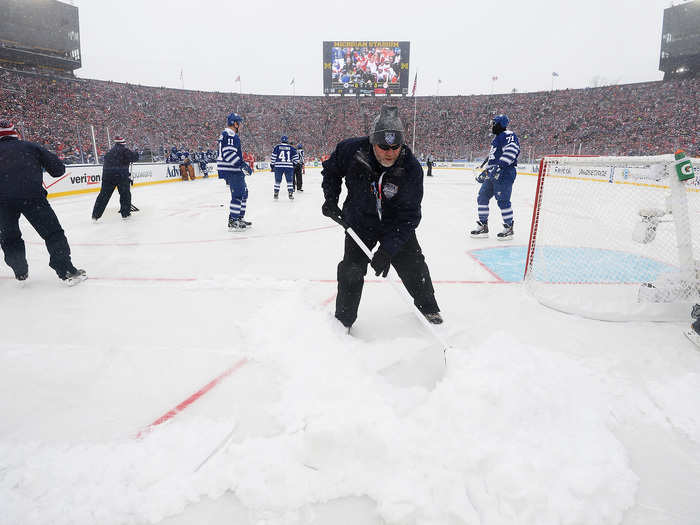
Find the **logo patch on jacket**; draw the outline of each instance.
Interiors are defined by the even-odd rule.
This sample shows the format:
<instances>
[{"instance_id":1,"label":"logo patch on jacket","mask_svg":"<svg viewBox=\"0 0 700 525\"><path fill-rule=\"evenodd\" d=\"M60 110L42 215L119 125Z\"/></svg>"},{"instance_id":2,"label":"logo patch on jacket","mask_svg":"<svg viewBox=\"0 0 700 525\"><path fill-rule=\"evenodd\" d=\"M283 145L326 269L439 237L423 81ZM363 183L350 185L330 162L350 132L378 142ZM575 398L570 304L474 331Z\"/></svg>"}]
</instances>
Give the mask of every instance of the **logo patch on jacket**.
<instances>
[{"instance_id":1,"label":"logo patch on jacket","mask_svg":"<svg viewBox=\"0 0 700 525\"><path fill-rule=\"evenodd\" d=\"M383 194L385 195L387 199L390 199L394 197L397 193L399 188L395 184L389 183L387 183L383 185L382 190Z\"/></svg>"}]
</instances>

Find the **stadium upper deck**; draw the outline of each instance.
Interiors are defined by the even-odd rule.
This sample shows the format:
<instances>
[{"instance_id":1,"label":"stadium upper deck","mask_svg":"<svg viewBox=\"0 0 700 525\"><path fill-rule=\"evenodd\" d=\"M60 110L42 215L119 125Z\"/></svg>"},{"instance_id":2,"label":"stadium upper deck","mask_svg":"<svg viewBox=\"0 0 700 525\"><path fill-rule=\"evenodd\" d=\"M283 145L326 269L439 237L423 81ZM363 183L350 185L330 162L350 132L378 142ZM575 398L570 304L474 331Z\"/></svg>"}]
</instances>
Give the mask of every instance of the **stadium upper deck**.
<instances>
[{"instance_id":1,"label":"stadium upper deck","mask_svg":"<svg viewBox=\"0 0 700 525\"><path fill-rule=\"evenodd\" d=\"M213 147L224 124L224 117L234 109L247 119L242 134L245 149L254 153L257 158L265 158L282 133L303 144L308 158L318 157L331 151L337 142L347 137L364 134L385 98L284 96L207 92L151 87L96 80L58 78L0 68L0 115L16 121L28 138L68 157L82 144L83 152L91 151L90 123L95 127L98 150L107 150L107 127L112 135L123 134L134 145L159 151L163 145L190 148ZM522 142L524 159L547 153L573 153L612 155L661 154L682 147L695 156L700 154L699 134L697 128L700 79L686 79L571 90L489 95L435 97L417 97L417 110L415 148L419 155L431 152L440 159L466 158L484 153L489 140L490 116L506 112ZM391 103L398 105L407 128L406 141L411 144L413 137L413 98L393 97Z\"/></svg>"}]
</instances>

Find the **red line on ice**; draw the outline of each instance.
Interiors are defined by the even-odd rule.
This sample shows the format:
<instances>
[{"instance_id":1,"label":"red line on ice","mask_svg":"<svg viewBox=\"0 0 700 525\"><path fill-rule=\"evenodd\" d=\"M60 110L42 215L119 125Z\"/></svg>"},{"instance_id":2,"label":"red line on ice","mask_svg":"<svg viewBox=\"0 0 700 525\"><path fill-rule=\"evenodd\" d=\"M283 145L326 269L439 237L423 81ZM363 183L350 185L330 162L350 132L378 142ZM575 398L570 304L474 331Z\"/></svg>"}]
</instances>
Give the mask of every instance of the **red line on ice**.
<instances>
[{"instance_id":1,"label":"red line on ice","mask_svg":"<svg viewBox=\"0 0 700 525\"><path fill-rule=\"evenodd\" d=\"M483 263L475 256L473 252L478 250L474 249L476 250L470 250L466 252L473 258L474 262L475 261L485 270L490 274L496 278L499 282L503 282L503 280L487 266Z\"/></svg>"},{"instance_id":2,"label":"red line on ice","mask_svg":"<svg viewBox=\"0 0 700 525\"><path fill-rule=\"evenodd\" d=\"M137 439L142 437L156 427L168 421L174 417L196 401L212 389L224 379L243 366L249 361L245 358L243 358L229 368L179 404L155 420L135 435Z\"/></svg>"},{"instance_id":3,"label":"red line on ice","mask_svg":"<svg viewBox=\"0 0 700 525\"><path fill-rule=\"evenodd\" d=\"M109 243L89 242L79 243L71 242L71 246L87 246L98 247L121 246L154 246L169 245L192 244L200 244L226 242L253 239L258 239L288 235L306 233L337 228L335 226L320 227L287 232L273 233L266 235L251 235L241 236L238 234L234 234L230 237L215 239L189 240L160 241L154 242L121 242ZM44 242L33 241L28 244L44 245Z\"/></svg>"}]
</instances>

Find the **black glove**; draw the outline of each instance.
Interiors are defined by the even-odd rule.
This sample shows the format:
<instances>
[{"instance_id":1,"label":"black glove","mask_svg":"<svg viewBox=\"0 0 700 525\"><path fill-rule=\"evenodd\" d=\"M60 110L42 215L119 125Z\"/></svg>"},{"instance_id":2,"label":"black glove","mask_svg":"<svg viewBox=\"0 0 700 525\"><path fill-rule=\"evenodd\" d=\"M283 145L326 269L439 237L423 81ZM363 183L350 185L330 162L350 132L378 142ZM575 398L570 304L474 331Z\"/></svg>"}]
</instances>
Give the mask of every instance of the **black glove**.
<instances>
[{"instance_id":1,"label":"black glove","mask_svg":"<svg viewBox=\"0 0 700 525\"><path fill-rule=\"evenodd\" d=\"M488 170L482 170L475 178L476 182L480 184L484 183L488 178L489 174Z\"/></svg>"},{"instance_id":2,"label":"black glove","mask_svg":"<svg viewBox=\"0 0 700 525\"><path fill-rule=\"evenodd\" d=\"M326 200L323 204L321 210L323 215L329 217L333 219L340 218L342 217L342 211L338 206L337 201L330 200Z\"/></svg>"},{"instance_id":3,"label":"black glove","mask_svg":"<svg viewBox=\"0 0 700 525\"><path fill-rule=\"evenodd\" d=\"M375 275L378 276L382 275L382 277L386 278L389 272L391 261L390 255L386 252L380 247L375 253L370 263L372 267L375 271Z\"/></svg>"},{"instance_id":4,"label":"black glove","mask_svg":"<svg viewBox=\"0 0 700 525\"><path fill-rule=\"evenodd\" d=\"M501 168L498 164L493 166L489 167L489 171L490 175L494 180L498 180L500 176L501 172Z\"/></svg>"}]
</instances>

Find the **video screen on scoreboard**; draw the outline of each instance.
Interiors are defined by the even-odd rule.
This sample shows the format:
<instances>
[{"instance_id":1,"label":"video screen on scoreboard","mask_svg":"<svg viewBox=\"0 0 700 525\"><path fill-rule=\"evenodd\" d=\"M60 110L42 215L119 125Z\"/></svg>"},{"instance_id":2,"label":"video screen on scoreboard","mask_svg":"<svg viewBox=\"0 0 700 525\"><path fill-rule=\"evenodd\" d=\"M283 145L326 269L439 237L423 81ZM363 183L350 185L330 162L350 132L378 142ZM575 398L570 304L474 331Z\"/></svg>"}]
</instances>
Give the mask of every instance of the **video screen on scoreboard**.
<instances>
[{"instance_id":1,"label":"video screen on scoreboard","mask_svg":"<svg viewBox=\"0 0 700 525\"><path fill-rule=\"evenodd\" d=\"M404 95L408 94L410 42L406 41L325 41L323 45L323 66L324 94L381 95Z\"/></svg>"}]
</instances>

